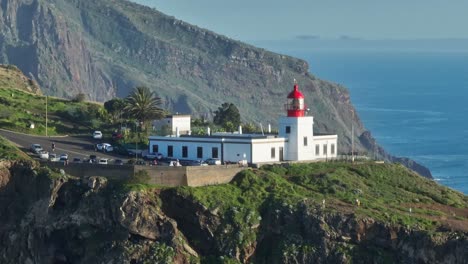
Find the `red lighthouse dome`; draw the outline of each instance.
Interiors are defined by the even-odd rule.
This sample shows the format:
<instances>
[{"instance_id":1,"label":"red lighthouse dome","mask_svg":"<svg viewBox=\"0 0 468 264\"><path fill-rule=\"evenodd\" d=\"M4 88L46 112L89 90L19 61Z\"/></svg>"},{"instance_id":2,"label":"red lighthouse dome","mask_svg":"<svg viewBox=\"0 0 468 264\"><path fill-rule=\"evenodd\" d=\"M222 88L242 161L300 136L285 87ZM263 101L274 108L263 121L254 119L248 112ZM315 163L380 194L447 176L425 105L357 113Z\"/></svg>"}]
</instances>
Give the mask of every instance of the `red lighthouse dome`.
<instances>
[{"instance_id":1,"label":"red lighthouse dome","mask_svg":"<svg viewBox=\"0 0 468 264\"><path fill-rule=\"evenodd\" d=\"M306 107L304 103L304 96L299 90L298 84L297 84L295 80L293 91L290 92L287 98L287 102L286 106L287 114L288 117L301 117L305 115L305 111Z\"/></svg>"}]
</instances>

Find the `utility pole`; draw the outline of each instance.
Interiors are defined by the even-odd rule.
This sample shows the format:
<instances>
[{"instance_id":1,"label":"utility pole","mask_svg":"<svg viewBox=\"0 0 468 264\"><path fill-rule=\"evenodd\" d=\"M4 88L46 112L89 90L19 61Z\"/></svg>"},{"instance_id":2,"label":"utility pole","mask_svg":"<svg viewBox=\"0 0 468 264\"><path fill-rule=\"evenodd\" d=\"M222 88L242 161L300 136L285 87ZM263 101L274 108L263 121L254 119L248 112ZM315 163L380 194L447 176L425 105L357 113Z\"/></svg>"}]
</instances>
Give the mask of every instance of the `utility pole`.
<instances>
[{"instance_id":1,"label":"utility pole","mask_svg":"<svg viewBox=\"0 0 468 264\"><path fill-rule=\"evenodd\" d=\"M46 113L45 128L46 128L45 131L46 136L48 136L48 97L46 94Z\"/></svg>"}]
</instances>

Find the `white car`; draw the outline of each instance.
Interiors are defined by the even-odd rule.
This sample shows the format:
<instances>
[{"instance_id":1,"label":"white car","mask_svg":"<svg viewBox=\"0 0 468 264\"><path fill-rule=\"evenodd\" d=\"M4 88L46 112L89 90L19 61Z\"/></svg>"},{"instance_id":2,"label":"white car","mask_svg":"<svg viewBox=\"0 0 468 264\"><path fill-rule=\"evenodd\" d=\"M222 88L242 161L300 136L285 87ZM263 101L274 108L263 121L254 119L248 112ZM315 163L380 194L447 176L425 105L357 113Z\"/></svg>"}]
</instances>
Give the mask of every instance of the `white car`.
<instances>
[{"instance_id":1,"label":"white car","mask_svg":"<svg viewBox=\"0 0 468 264\"><path fill-rule=\"evenodd\" d=\"M100 160L99 158L98 164L102 164L107 165L108 163L108 159L106 158L101 158Z\"/></svg>"},{"instance_id":2,"label":"white car","mask_svg":"<svg viewBox=\"0 0 468 264\"><path fill-rule=\"evenodd\" d=\"M49 153L46 151L40 151L38 154L39 158L42 159L48 160L49 158Z\"/></svg>"},{"instance_id":3,"label":"white car","mask_svg":"<svg viewBox=\"0 0 468 264\"><path fill-rule=\"evenodd\" d=\"M31 150L34 154L39 154L42 150L43 152L43 149L40 144L32 144L30 148Z\"/></svg>"},{"instance_id":4,"label":"white car","mask_svg":"<svg viewBox=\"0 0 468 264\"><path fill-rule=\"evenodd\" d=\"M94 131L93 134L93 138L96 139L102 139L103 136L101 131Z\"/></svg>"},{"instance_id":5,"label":"white car","mask_svg":"<svg viewBox=\"0 0 468 264\"><path fill-rule=\"evenodd\" d=\"M60 161L60 157L57 156L57 154L51 153L49 153L49 161L53 162L57 162Z\"/></svg>"},{"instance_id":6,"label":"white car","mask_svg":"<svg viewBox=\"0 0 468 264\"><path fill-rule=\"evenodd\" d=\"M221 165L221 160L216 158L210 158L205 161L208 165Z\"/></svg>"},{"instance_id":7,"label":"white car","mask_svg":"<svg viewBox=\"0 0 468 264\"><path fill-rule=\"evenodd\" d=\"M96 145L96 149L99 151L108 152L112 152L113 150L113 148L111 144L107 143L101 143Z\"/></svg>"}]
</instances>

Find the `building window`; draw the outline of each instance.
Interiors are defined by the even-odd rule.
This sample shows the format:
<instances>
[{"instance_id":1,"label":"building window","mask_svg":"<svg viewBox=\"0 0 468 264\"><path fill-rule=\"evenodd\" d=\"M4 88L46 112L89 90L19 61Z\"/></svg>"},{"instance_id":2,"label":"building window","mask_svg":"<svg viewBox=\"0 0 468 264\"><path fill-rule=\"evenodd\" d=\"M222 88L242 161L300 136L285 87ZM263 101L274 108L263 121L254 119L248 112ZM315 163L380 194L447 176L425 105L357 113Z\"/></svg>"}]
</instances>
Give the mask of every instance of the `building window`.
<instances>
[{"instance_id":1,"label":"building window","mask_svg":"<svg viewBox=\"0 0 468 264\"><path fill-rule=\"evenodd\" d=\"M285 128L285 132L286 134L290 134L291 132L291 127L290 126L286 126Z\"/></svg>"},{"instance_id":2,"label":"building window","mask_svg":"<svg viewBox=\"0 0 468 264\"><path fill-rule=\"evenodd\" d=\"M218 158L218 148L217 147L213 147L212 150L212 158Z\"/></svg>"},{"instance_id":3,"label":"building window","mask_svg":"<svg viewBox=\"0 0 468 264\"><path fill-rule=\"evenodd\" d=\"M173 157L173 146L171 145L169 145L167 149L167 156L169 157Z\"/></svg>"},{"instance_id":4,"label":"building window","mask_svg":"<svg viewBox=\"0 0 468 264\"><path fill-rule=\"evenodd\" d=\"M182 156L183 158L187 158L188 156L188 147L186 146L182 146Z\"/></svg>"},{"instance_id":5,"label":"building window","mask_svg":"<svg viewBox=\"0 0 468 264\"><path fill-rule=\"evenodd\" d=\"M308 138L306 137L304 137L304 146L308 146Z\"/></svg>"},{"instance_id":6,"label":"building window","mask_svg":"<svg viewBox=\"0 0 468 264\"><path fill-rule=\"evenodd\" d=\"M276 150L273 146L271 149L271 158L274 159L276 155Z\"/></svg>"},{"instance_id":7,"label":"building window","mask_svg":"<svg viewBox=\"0 0 468 264\"><path fill-rule=\"evenodd\" d=\"M158 153L159 151L158 145L153 145L152 148L152 152L154 153Z\"/></svg>"},{"instance_id":8,"label":"building window","mask_svg":"<svg viewBox=\"0 0 468 264\"><path fill-rule=\"evenodd\" d=\"M323 145L323 154L326 155L328 154L327 149L327 145L325 145L327 144Z\"/></svg>"},{"instance_id":9,"label":"building window","mask_svg":"<svg viewBox=\"0 0 468 264\"><path fill-rule=\"evenodd\" d=\"M203 148L201 147L197 147L197 158L201 158L199 159L203 158Z\"/></svg>"},{"instance_id":10,"label":"building window","mask_svg":"<svg viewBox=\"0 0 468 264\"><path fill-rule=\"evenodd\" d=\"M318 155L316 156L320 155L320 145L318 144L316 144L315 149L315 155Z\"/></svg>"},{"instance_id":11,"label":"building window","mask_svg":"<svg viewBox=\"0 0 468 264\"><path fill-rule=\"evenodd\" d=\"M335 153L335 144L331 144L331 154L334 155Z\"/></svg>"}]
</instances>

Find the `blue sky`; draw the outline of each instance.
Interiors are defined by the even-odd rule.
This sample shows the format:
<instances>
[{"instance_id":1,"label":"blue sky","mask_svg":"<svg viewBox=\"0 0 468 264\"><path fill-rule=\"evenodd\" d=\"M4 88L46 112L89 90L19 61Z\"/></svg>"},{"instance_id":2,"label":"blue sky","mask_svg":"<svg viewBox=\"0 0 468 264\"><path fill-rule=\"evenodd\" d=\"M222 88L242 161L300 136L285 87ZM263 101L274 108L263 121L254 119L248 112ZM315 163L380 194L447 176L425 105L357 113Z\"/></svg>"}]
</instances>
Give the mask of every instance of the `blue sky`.
<instances>
[{"instance_id":1,"label":"blue sky","mask_svg":"<svg viewBox=\"0 0 468 264\"><path fill-rule=\"evenodd\" d=\"M342 36L370 39L408 39L431 38L467 38L466 24L468 26L468 1L456 0L445 1L439 0L394 0L390 1L374 0L293 0L289 1L271 0L237 0L233 1L213 0L132 0L132 1L154 7L159 11L196 25L239 40L247 41L292 39L299 35L319 36L323 38L338 38Z\"/></svg>"}]
</instances>

